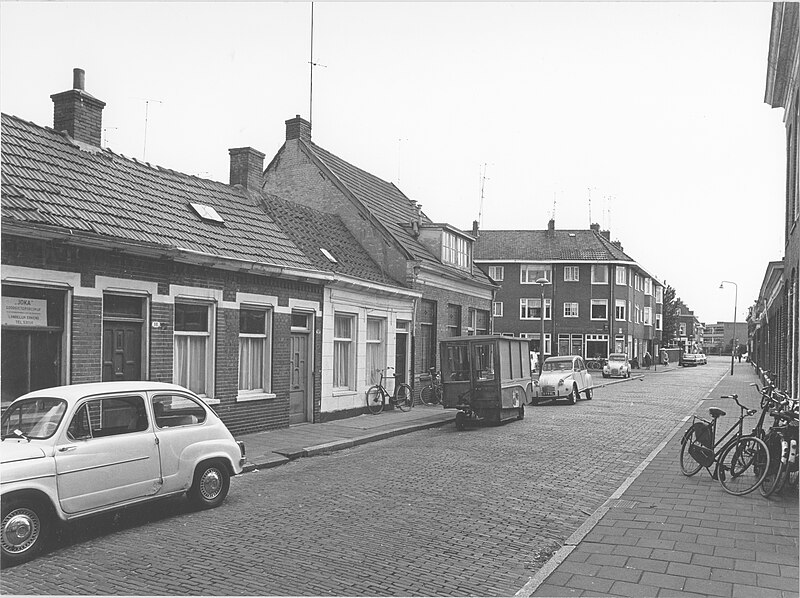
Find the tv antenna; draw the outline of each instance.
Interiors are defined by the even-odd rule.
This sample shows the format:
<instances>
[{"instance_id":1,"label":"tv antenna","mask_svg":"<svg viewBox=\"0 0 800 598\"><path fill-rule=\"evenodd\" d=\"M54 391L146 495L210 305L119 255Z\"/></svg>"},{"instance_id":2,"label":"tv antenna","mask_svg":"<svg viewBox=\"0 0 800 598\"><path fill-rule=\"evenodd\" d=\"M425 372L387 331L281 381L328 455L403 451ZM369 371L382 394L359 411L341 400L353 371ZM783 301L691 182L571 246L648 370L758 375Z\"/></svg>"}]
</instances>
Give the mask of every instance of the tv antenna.
<instances>
[{"instance_id":1,"label":"tv antenna","mask_svg":"<svg viewBox=\"0 0 800 598\"><path fill-rule=\"evenodd\" d=\"M156 103L163 104L163 101L149 98L136 98L145 102L145 115L144 130L143 151L142 160L146 162L146 151L147 135L149 115L149 103Z\"/></svg>"},{"instance_id":2,"label":"tv antenna","mask_svg":"<svg viewBox=\"0 0 800 598\"><path fill-rule=\"evenodd\" d=\"M314 2L311 2L311 28L310 51L310 59L309 63L310 67L310 81L309 104L309 125L312 125L313 103L313 76L314 68L316 65L327 69L327 66L314 61Z\"/></svg>"},{"instance_id":3,"label":"tv antenna","mask_svg":"<svg viewBox=\"0 0 800 598\"><path fill-rule=\"evenodd\" d=\"M481 175L480 192L480 198L478 218L478 223L479 229L482 228L482 216L484 201L484 197L485 181L487 180L486 173L488 167L488 163L484 163L482 167L479 171Z\"/></svg>"}]
</instances>

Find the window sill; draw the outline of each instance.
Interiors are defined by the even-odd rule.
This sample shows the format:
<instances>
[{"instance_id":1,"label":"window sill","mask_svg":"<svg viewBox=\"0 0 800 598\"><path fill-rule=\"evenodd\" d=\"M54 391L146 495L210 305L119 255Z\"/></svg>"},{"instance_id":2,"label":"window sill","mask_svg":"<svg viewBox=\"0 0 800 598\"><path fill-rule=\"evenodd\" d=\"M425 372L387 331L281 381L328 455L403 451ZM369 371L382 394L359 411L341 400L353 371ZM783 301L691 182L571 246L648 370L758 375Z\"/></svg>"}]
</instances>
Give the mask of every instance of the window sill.
<instances>
[{"instance_id":1,"label":"window sill","mask_svg":"<svg viewBox=\"0 0 800 598\"><path fill-rule=\"evenodd\" d=\"M352 395L356 395L356 391L349 389L334 389L332 392L332 396L336 397L343 396Z\"/></svg>"},{"instance_id":2,"label":"window sill","mask_svg":"<svg viewBox=\"0 0 800 598\"><path fill-rule=\"evenodd\" d=\"M273 393L255 392L253 393L241 393L237 395L236 402L244 402L275 399L277 395Z\"/></svg>"},{"instance_id":3,"label":"window sill","mask_svg":"<svg viewBox=\"0 0 800 598\"><path fill-rule=\"evenodd\" d=\"M200 398L208 405L218 405L222 402L218 399L210 398L205 396L201 396Z\"/></svg>"}]
</instances>

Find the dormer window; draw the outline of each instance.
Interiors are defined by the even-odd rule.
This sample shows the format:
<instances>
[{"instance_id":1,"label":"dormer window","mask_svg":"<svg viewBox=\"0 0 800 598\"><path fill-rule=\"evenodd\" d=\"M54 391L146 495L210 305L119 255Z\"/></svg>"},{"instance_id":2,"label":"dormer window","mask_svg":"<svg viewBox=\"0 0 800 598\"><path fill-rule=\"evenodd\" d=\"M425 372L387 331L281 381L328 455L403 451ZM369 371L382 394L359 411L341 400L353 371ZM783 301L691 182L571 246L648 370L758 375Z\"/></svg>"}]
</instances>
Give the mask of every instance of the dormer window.
<instances>
[{"instance_id":1,"label":"dormer window","mask_svg":"<svg viewBox=\"0 0 800 598\"><path fill-rule=\"evenodd\" d=\"M448 231L443 231L442 246L442 262L461 268L469 268L472 262L471 253L472 249L470 240Z\"/></svg>"}]
</instances>

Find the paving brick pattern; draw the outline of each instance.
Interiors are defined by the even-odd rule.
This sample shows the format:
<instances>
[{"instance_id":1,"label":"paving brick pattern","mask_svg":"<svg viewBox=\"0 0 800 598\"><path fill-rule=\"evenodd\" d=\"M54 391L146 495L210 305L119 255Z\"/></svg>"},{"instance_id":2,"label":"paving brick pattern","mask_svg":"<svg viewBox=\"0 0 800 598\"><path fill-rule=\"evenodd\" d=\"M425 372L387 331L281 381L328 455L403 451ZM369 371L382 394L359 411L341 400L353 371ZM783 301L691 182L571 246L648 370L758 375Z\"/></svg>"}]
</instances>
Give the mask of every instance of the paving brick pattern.
<instances>
[{"instance_id":1,"label":"paving brick pattern","mask_svg":"<svg viewBox=\"0 0 800 598\"><path fill-rule=\"evenodd\" d=\"M569 405L544 405L528 410L525 420L459 432L451 424L243 475L234 480L227 503L213 511L191 512L180 498L70 525L53 550L33 562L3 571L0 592L12 594L206 595L505 596L516 594L567 539L595 513L724 374L724 362L703 367L646 374L644 378L597 389L593 400ZM708 477L682 478L677 469L676 451L668 445L662 465L659 456L627 490L617 508L610 509L561 566L539 586L536 595L684 595L745 596L740 588L754 588L785 597L788 583L797 583L797 509L782 508L785 520L764 514L761 496L731 497ZM756 546L761 529L770 546L783 536L782 550ZM738 576L735 583L721 574L732 561Z\"/></svg>"},{"instance_id":2,"label":"paving brick pattern","mask_svg":"<svg viewBox=\"0 0 800 598\"><path fill-rule=\"evenodd\" d=\"M798 497L796 491L786 491L767 500L757 491L745 496L731 496L703 470L692 478L681 475L678 463L681 434L677 433L617 501L623 507L612 507L545 581L533 592L532 596L672 596L773 597L798 597ZM717 427L725 431L738 417L739 411L733 401L717 398L721 395L737 393L742 403L753 408L758 408L758 395L747 384L757 381L748 365L735 366L734 376L726 375L697 410L699 415L707 415L709 407L719 407L727 413ZM747 431L756 423L754 419L746 421Z\"/></svg>"}]
</instances>

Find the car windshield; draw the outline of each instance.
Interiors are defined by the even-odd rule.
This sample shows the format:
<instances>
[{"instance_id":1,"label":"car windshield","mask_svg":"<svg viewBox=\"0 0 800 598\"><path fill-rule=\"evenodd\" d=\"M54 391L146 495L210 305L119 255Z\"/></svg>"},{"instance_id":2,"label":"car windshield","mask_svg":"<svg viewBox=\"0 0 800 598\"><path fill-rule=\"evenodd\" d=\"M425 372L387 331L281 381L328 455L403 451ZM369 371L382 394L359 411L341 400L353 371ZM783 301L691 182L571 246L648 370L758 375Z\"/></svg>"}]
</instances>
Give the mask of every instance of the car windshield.
<instances>
[{"instance_id":1,"label":"car windshield","mask_svg":"<svg viewBox=\"0 0 800 598\"><path fill-rule=\"evenodd\" d=\"M65 413L67 404L63 399L51 398L32 398L17 402L9 407L0 420L0 428L2 435L2 439L19 436L14 431L19 430L24 436L30 439L45 439L51 437L57 429Z\"/></svg>"},{"instance_id":2,"label":"car windshield","mask_svg":"<svg viewBox=\"0 0 800 598\"><path fill-rule=\"evenodd\" d=\"M572 371L573 367L572 360L546 360L543 366L543 371Z\"/></svg>"},{"instance_id":3,"label":"car windshield","mask_svg":"<svg viewBox=\"0 0 800 598\"><path fill-rule=\"evenodd\" d=\"M622 354L612 354L608 357L610 361L625 361L626 357L626 355Z\"/></svg>"}]
</instances>

